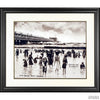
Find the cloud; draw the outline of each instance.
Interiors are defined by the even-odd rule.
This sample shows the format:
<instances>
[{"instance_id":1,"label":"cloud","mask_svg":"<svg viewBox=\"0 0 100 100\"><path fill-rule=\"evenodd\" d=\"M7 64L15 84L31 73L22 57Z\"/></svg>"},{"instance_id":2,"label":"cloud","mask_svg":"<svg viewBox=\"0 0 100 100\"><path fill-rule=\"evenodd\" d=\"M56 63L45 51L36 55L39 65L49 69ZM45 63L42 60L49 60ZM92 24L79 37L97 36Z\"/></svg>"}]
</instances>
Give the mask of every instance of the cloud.
<instances>
[{"instance_id":1,"label":"cloud","mask_svg":"<svg viewBox=\"0 0 100 100\"><path fill-rule=\"evenodd\" d=\"M86 23L84 22L16 22L14 23L15 25L15 31L19 33L28 34L32 34L34 36L39 36L48 38L51 37L57 37L59 41L70 42L72 41L75 42L73 41L78 42L85 42L86 27Z\"/></svg>"},{"instance_id":2,"label":"cloud","mask_svg":"<svg viewBox=\"0 0 100 100\"><path fill-rule=\"evenodd\" d=\"M45 31L54 30L55 32L62 33L62 29L60 28L56 28L52 26L42 25L42 27L44 30Z\"/></svg>"},{"instance_id":3,"label":"cloud","mask_svg":"<svg viewBox=\"0 0 100 100\"><path fill-rule=\"evenodd\" d=\"M86 29L85 24L85 22L77 22L75 23L74 22L70 23L70 25L68 27L68 29L72 31L72 32L78 34L76 33L83 34L85 33L85 27Z\"/></svg>"}]
</instances>

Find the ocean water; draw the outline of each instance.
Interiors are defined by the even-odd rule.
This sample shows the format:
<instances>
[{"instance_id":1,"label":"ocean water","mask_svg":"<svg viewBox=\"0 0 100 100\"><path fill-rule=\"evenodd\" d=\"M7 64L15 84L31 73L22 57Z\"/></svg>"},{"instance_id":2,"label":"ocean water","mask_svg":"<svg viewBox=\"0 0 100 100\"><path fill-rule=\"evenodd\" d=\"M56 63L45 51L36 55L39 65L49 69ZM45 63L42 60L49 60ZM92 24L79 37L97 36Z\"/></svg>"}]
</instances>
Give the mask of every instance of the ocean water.
<instances>
[{"instance_id":1,"label":"ocean water","mask_svg":"<svg viewBox=\"0 0 100 100\"><path fill-rule=\"evenodd\" d=\"M27 57L24 57L24 53L23 53L25 49L28 49L29 51L29 55L32 51L32 57L34 58L38 56L39 58L40 54L41 53L35 53L34 49L40 49L40 47L33 47L33 49L31 45L31 48L28 44L27 46L23 47L25 46L20 47L22 46L16 46L15 50L16 52L16 49L22 50L22 52L21 54L20 52L18 57L17 58L15 53L15 57L14 70L14 74L15 78L68 78L66 79L70 78L68 79L73 78L86 78L86 68L87 70L86 62L86 58L83 58L82 54L83 50L81 49L82 50L78 49L75 49L75 52L78 52L79 51L81 55L80 58L67 57L68 63L66 69L66 73L63 73L62 63L64 56L64 54L59 54L60 58L60 65L56 63L51 66L47 65L47 71L46 76L44 73L43 75L42 68L40 68L39 63L39 59L38 59L36 64L32 63L34 64L32 66L28 66L30 65L28 64L27 68L23 67L24 62L23 59L29 60L28 59ZM85 65L85 69L80 69L80 65L83 61ZM64 49L65 53L68 51L71 51L71 49ZM58 68L57 72L56 70L55 72L56 68ZM55 54L54 57L55 59ZM44 55L46 55L45 53Z\"/></svg>"}]
</instances>

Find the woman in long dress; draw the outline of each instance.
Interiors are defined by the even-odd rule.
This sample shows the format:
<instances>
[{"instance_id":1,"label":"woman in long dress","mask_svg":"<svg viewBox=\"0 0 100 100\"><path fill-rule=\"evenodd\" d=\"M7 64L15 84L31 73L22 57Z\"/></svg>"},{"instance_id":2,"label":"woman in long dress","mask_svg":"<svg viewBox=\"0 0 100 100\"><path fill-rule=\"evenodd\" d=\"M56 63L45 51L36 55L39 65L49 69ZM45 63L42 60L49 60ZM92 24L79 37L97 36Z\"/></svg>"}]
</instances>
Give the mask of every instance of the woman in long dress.
<instances>
[{"instance_id":1,"label":"woman in long dress","mask_svg":"<svg viewBox=\"0 0 100 100\"><path fill-rule=\"evenodd\" d=\"M42 57L40 57L39 64L41 70L42 67Z\"/></svg>"},{"instance_id":2,"label":"woman in long dress","mask_svg":"<svg viewBox=\"0 0 100 100\"><path fill-rule=\"evenodd\" d=\"M64 56L62 67L63 69L63 74L66 74L66 68L68 61L67 60L67 56Z\"/></svg>"},{"instance_id":3,"label":"woman in long dress","mask_svg":"<svg viewBox=\"0 0 100 100\"><path fill-rule=\"evenodd\" d=\"M54 55L53 50L50 50L47 54L48 59L48 63L49 67L52 66L53 68L53 59Z\"/></svg>"},{"instance_id":4,"label":"woman in long dress","mask_svg":"<svg viewBox=\"0 0 100 100\"><path fill-rule=\"evenodd\" d=\"M32 68L33 62L32 60L34 60L32 56L32 51L28 58L29 64Z\"/></svg>"},{"instance_id":5,"label":"woman in long dress","mask_svg":"<svg viewBox=\"0 0 100 100\"><path fill-rule=\"evenodd\" d=\"M45 56L43 59L43 74L44 76L44 72L46 77L47 69L47 58Z\"/></svg>"},{"instance_id":6,"label":"woman in long dress","mask_svg":"<svg viewBox=\"0 0 100 100\"><path fill-rule=\"evenodd\" d=\"M60 67L60 59L59 55L56 55L55 57L55 61L54 65L56 65L56 67L55 71L59 71Z\"/></svg>"}]
</instances>

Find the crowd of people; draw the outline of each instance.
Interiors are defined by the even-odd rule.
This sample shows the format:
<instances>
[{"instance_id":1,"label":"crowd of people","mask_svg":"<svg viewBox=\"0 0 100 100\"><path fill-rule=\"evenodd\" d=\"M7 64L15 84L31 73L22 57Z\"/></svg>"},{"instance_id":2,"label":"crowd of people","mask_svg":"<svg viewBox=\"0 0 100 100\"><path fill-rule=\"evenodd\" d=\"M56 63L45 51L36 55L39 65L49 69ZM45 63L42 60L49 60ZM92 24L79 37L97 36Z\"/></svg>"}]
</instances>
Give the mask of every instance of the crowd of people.
<instances>
[{"instance_id":1,"label":"crowd of people","mask_svg":"<svg viewBox=\"0 0 100 100\"><path fill-rule=\"evenodd\" d=\"M83 50L82 55L81 54L79 51L77 52L74 50L73 49L70 51L65 52L65 51L63 48L62 50L56 49L58 50L50 49L32 49L32 51L28 50L30 49L26 49L23 51L22 49L18 49L18 47L15 52L17 59L20 53L22 53L24 54L23 64L24 65L22 66L27 68L29 64L29 67L33 67L33 65L38 64L40 68L42 71L43 75L47 76L46 75L48 70L48 66L49 68L53 68L53 66L56 66L55 71L56 72L58 72L62 67L63 73L64 74L66 74L66 68L68 64L68 57L73 57L74 59L78 57L79 59L81 55L84 59L86 56L86 50ZM80 69L84 69L85 67L85 66L84 62L81 62L80 67ZM39 55L38 54L35 58L34 56L34 53L38 53ZM61 55L63 55L63 57L62 62L60 59ZM36 61L38 60L39 62Z\"/></svg>"}]
</instances>

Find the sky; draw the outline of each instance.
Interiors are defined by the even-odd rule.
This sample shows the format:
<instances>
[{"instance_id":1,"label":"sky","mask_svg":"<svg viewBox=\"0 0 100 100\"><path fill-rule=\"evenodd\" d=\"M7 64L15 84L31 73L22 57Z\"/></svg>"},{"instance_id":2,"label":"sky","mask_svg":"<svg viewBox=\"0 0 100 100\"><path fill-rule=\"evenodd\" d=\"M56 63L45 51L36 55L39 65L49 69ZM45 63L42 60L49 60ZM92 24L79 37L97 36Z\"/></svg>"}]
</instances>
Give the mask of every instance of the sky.
<instances>
[{"instance_id":1,"label":"sky","mask_svg":"<svg viewBox=\"0 0 100 100\"><path fill-rule=\"evenodd\" d=\"M15 22L14 25L15 23L14 27L15 25L15 32L19 33L28 34L34 36L45 37L43 38L57 37L57 40L63 43L75 42L75 43L79 42L77 43L86 43L86 22Z\"/></svg>"}]
</instances>

